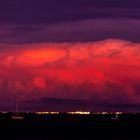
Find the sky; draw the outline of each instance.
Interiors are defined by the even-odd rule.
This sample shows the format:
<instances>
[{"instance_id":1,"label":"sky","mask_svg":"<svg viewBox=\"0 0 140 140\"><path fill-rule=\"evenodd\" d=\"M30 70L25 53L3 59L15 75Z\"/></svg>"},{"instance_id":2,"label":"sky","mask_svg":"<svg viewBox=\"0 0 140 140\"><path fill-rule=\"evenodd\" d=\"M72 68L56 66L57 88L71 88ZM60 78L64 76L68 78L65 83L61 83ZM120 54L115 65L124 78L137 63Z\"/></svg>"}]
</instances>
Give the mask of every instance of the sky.
<instances>
[{"instance_id":1,"label":"sky","mask_svg":"<svg viewBox=\"0 0 140 140\"><path fill-rule=\"evenodd\" d=\"M117 110L132 111L138 111L140 108L140 72L139 74L140 66L140 1L138 0L56 0L1 0L0 3L0 82L0 111L5 107L10 107L13 102L30 102L30 109L35 108L35 104L41 104L42 99L51 98L52 104L57 104L55 99L59 99L75 101L83 100L92 102L91 106L84 109L94 111L94 103L97 109L99 103L100 105L100 109L105 111L109 104L114 104L109 109L115 111L117 106ZM63 105L58 105L62 110L68 108ZM78 105L74 107L76 111ZM42 108L45 110L45 104ZM49 109L51 111L51 105Z\"/></svg>"}]
</instances>

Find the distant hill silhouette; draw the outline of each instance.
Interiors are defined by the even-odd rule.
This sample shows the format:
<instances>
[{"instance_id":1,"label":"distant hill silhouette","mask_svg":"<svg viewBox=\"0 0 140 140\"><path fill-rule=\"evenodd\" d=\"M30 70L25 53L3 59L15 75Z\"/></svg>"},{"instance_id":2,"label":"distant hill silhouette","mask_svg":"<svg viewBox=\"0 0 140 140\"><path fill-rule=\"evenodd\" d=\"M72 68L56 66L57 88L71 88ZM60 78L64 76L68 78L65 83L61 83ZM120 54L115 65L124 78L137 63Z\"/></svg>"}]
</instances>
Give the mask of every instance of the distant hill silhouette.
<instances>
[{"instance_id":1,"label":"distant hill silhouette","mask_svg":"<svg viewBox=\"0 0 140 140\"><path fill-rule=\"evenodd\" d=\"M131 103L127 104L119 103L121 104L115 103L100 102L93 100L89 100L71 99L53 98L48 98L46 97L39 100L34 100L30 101L22 102L18 104L18 111L29 111L33 112L42 111L56 111L61 112L78 111L83 111L100 112L105 111L114 112L118 111L125 112L139 112L140 108L140 104L135 104ZM0 111L15 111L15 103L11 104L11 106L9 107L4 106L0 106Z\"/></svg>"},{"instance_id":2,"label":"distant hill silhouette","mask_svg":"<svg viewBox=\"0 0 140 140\"><path fill-rule=\"evenodd\" d=\"M73 99L69 99L51 98L42 98L41 100L35 101L29 101L23 104L23 106L21 106L21 110L34 111L57 111L61 112L76 111L90 111L94 112L103 111L109 111L116 112L114 111L131 112L138 112L140 109L140 104L124 104L122 103L118 104L114 103L100 102L93 100L85 100Z\"/></svg>"},{"instance_id":3,"label":"distant hill silhouette","mask_svg":"<svg viewBox=\"0 0 140 140\"><path fill-rule=\"evenodd\" d=\"M93 102L92 102L88 100L81 100L67 99L51 98L44 98L38 101L33 101L27 102L23 105L26 105L25 109L27 107L30 111L30 109L32 110L45 111L43 110L48 111L62 111L60 112L69 111L75 111L79 110L88 111L93 106Z\"/></svg>"}]
</instances>

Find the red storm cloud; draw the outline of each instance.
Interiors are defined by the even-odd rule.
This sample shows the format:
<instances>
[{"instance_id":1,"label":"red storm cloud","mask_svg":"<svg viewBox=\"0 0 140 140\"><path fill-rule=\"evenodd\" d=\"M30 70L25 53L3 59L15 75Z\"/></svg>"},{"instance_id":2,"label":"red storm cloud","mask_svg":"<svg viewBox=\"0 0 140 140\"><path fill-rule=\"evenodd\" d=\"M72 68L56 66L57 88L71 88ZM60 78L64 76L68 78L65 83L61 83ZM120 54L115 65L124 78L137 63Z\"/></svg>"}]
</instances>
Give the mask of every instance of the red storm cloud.
<instances>
[{"instance_id":1,"label":"red storm cloud","mask_svg":"<svg viewBox=\"0 0 140 140\"><path fill-rule=\"evenodd\" d=\"M114 102L132 102L136 103L140 102L140 44L121 40L113 40L110 39L101 41L84 43L47 43L37 44L11 45L1 44L0 61L0 96L3 100L7 98L11 99L15 99L17 98L23 100L46 97L64 98L77 99L89 99L101 101ZM3 48L7 48L6 50Z\"/></svg>"}]
</instances>

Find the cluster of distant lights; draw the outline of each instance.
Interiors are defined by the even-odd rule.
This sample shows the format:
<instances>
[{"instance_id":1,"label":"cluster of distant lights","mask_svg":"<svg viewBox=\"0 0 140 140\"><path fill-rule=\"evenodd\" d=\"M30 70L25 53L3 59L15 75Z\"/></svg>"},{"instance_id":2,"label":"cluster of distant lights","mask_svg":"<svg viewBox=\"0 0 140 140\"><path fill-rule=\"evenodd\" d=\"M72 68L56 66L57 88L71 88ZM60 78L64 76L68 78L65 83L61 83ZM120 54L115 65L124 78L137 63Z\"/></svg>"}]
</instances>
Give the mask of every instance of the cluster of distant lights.
<instances>
[{"instance_id":1,"label":"cluster of distant lights","mask_svg":"<svg viewBox=\"0 0 140 140\"><path fill-rule=\"evenodd\" d=\"M115 114L116 115L123 114L123 112L95 112L81 111L75 111L71 112L17 112L20 113L29 113L42 114L63 114L61 113L69 114L73 114L71 115L78 114L84 115L93 114L103 114L101 115L108 114ZM0 112L3 113L8 113L10 112L2 111L4 112Z\"/></svg>"},{"instance_id":2,"label":"cluster of distant lights","mask_svg":"<svg viewBox=\"0 0 140 140\"><path fill-rule=\"evenodd\" d=\"M71 115L76 114L82 114L80 115L84 114L82 115L95 114L117 114L115 115L123 114L123 112L92 112L80 111L77 111L73 112L65 112L63 113L69 114L73 114ZM35 112L35 114L61 114L62 112Z\"/></svg>"}]
</instances>

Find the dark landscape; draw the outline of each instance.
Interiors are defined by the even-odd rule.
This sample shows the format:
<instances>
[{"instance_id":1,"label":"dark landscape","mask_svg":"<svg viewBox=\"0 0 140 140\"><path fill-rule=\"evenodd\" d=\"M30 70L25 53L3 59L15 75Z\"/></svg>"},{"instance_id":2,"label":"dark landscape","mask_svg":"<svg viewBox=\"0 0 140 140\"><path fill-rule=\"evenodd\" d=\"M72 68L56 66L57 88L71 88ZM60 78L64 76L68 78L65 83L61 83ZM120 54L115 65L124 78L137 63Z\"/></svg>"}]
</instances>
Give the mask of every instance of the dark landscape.
<instances>
[{"instance_id":1,"label":"dark landscape","mask_svg":"<svg viewBox=\"0 0 140 140\"><path fill-rule=\"evenodd\" d=\"M90 139L97 140L133 140L138 139L140 138L139 134L140 126L140 114L133 114L129 113L114 115L116 114L68 114L64 112L63 112L56 114L39 114L33 113L27 112L29 113L20 113L15 115L19 116L25 117L23 119L19 118L14 119L11 117L16 114L12 113L1 113L0 118L0 130L1 128L0 134L2 139L7 139L30 140L68 140L86 140Z\"/></svg>"}]
</instances>

